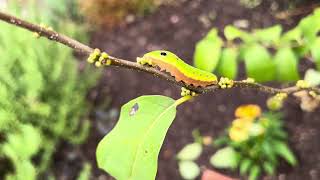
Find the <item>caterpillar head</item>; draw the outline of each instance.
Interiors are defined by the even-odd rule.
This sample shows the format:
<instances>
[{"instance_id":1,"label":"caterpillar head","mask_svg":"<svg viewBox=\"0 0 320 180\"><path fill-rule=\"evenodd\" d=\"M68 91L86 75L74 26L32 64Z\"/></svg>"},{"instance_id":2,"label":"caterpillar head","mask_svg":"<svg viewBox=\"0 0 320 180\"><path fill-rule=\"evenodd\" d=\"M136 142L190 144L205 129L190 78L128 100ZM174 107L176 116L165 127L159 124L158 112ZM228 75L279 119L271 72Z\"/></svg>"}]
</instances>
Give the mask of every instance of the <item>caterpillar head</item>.
<instances>
[{"instance_id":1,"label":"caterpillar head","mask_svg":"<svg viewBox=\"0 0 320 180\"><path fill-rule=\"evenodd\" d=\"M173 53L169 51L161 50L155 50L157 51L152 51L148 53L147 53L141 58L147 59L152 58L160 60L166 62L170 64L175 63L179 58L178 56Z\"/></svg>"}]
</instances>

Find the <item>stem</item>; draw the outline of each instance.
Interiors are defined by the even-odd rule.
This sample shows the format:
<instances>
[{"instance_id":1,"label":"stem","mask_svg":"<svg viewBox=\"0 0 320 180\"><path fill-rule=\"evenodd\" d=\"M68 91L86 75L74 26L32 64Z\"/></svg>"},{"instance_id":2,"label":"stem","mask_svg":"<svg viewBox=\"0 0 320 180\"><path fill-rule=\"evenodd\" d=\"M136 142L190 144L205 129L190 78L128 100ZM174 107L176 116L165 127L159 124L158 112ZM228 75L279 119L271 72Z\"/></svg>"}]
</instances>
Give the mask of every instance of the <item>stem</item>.
<instances>
[{"instance_id":1,"label":"stem","mask_svg":"<svg viewBox=\"0 0 320 180\"><path fill-rule=\"evenodd\" d=\"M174 104L176 105L174 106L178 106L189 100L193 98L193 96L189 95L185 96L184 96L177 100L176 100Z\"/></svg>"}]
</instances>

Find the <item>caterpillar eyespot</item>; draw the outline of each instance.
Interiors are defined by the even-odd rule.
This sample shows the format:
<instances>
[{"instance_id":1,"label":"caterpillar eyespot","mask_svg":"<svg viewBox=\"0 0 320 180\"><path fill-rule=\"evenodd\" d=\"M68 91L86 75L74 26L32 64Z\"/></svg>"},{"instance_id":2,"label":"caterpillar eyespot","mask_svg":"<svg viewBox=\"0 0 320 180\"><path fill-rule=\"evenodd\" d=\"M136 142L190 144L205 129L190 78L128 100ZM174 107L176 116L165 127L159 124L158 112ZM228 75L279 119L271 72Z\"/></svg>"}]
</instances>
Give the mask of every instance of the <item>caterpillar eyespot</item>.
<instances>
[{"instance_id":1,"label":"caterpillar eyespot","mask_svg":"<svg viewBox=\"0 0 320 180\"><path fill-rule=\"evenodd\" d=\"M217 77L213 74L209 72L196 68L186 63L172 52L161 50L156 50L158 51L153 51L146 54L142 57L141 58L137 58L137 62L143 65L146 64L159 67L161 71L165 71L169 73L173 76L175 77L176 81L181 81L188 85L192 85L198 87L205 87L210 85L217 84Z\"/></svg>"},{"instance_id":2,"label":"caterpillar eyespot","mask_svg":"<svg viewBox=\"0 0 320 180\"><path fill-rule=\"evenodd\" d=\"M162 56L166 56L167 55L166 52L162 52L160 53Z\"/></svg>"}]
</instances>

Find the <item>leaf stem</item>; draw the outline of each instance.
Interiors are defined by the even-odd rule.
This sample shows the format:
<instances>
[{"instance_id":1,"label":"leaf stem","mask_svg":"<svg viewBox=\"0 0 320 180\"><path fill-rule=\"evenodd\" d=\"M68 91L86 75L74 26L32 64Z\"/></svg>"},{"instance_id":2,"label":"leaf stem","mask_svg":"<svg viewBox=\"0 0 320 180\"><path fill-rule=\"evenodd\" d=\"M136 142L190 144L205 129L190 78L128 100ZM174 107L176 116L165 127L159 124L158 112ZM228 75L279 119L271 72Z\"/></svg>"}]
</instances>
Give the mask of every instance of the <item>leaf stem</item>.
<instances>
[{"instance_id":1,"label":"leaf stem","mask_svg":"<svg viewBox=\"0 0 320 180\"><path fill-rule=\"evenodd\" d=\"M185 96L184 96L177 100L176 100L174 104L176 105L174 106L178 106L189 100L193 98L193 96L189 95Z\"/></svg>"}]
</instances>

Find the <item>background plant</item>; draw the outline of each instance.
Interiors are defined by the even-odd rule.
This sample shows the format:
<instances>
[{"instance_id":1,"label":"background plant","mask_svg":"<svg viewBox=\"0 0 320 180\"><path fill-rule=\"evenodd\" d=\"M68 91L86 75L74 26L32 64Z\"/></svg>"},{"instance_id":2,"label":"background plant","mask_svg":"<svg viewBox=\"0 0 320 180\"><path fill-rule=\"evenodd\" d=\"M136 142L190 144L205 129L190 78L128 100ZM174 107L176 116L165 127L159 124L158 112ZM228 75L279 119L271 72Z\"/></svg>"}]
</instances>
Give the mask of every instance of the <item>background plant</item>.
<instances>
[{"instance_id":1,"label":"background plant","mask_svg":"<svg viewBox=\"0 0 320 180\"><path fill-rule=\"evenodd\" d=\"M320 58L318 49L320 48L320 38L317 33L320 31L320 9L316 9L313 14L308 16L301 20L299 24L294 28L288 31L284 32L282 27L278 25L263 29L255 29L251 32L247 32L230 25L226 26L224 30L224 34L226 41L219 37L216 29L212 29L207 36L197 43L194 55L194 63L196 67L212 72L215 72L222 76L234 79L238 76L238 65L241 61L245 64L246 76L254 79L258 82L278 81L281 82L293 82L299 80L301 75L298 71L298 67L301 58L313 61L316 65L318 72L320 69ZM305 79L309 81L312 85L319 85L314 79L319 79L319 74L311 73L307 73ZM309 71L315 71L310 69Z\"/></svg>"},{"instance_id":2,"label":"background plant","mask_svg":"<svg viewBox=\"0 0 320 180\"><path fill-rule=\"evenodd\" d=\"M218 168L227 168L234 169L239 168L241 175L249 174L249 179L252 180L257 179L263 171L270 175L274 174L279 163L279 156L286 160L289 164L294 165L296 164L296 160L287 143L287 135L282 126L282 122L278 113L267 113L261 114L260 106L254 105L239 106L235 112L236 118L230 127L227 131L228 136L221 137L214 141L216 146L226 146L219 150L211 157L210 161L212 165Z\"/></svg>"},{"instance_id":3,"label":"background plant","mask_svg":"<svg viewBox=\"0 0 320 180\"><path fill-rule=\"evenodd\" d=\"M73 56L72 50L64 48L60 45L56 43L51 43L44 39L37 39L37 34L28 33L26 34L24 30L15 28L1 22L0 27L0 52L1 56L0 69L0 143L0 162L2 169L0 178L9 179L38 179L41 174L48 169L51 163L53 154L61 141L66 141L73 144L80 144L85 140L89 132L90 123L86 118L89 107L85 99L87 91L95 83L98 73L90 71L88 68L81 68ZM53 25L53 28L64 32L68 34L85 40L86 35L83 30L67 19L61 20L58 11L66 13L67 8L63 6L64 2L56 6L52 6L43 10L32 1L24 2L23 6L11 0L7 6L7 10L14 14L36 22ZM51 1L44 1L49 5ZM37 161L33 161L36 157ZM9 169L13 166L13 170Z\"/></svg>"}]
</instances>

